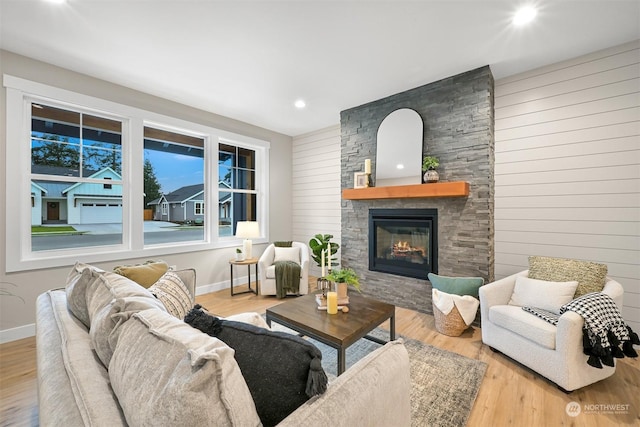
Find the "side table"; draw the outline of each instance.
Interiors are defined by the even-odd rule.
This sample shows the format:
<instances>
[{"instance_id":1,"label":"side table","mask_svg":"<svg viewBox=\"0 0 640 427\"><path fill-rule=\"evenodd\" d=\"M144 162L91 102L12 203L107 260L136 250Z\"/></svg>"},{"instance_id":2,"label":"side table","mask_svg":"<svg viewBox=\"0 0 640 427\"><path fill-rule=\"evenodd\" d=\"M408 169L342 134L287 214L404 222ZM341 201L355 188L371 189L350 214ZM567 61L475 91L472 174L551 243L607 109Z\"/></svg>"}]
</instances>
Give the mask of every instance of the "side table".
<instances>
[{"instance_id":1,"label":"side table","mask_svg":"<svg viewBox=\"0 0 640 427\"><path fill-rule=\"evenodd\" d=\"M230 269L230 279L231 283L230 286L231 296L247 293L253 293L258 296L259 288L258 265L258 258L250 258L242 261L239 261L235 259L229 259ZM234 266L242 266L246 264L248 271L248 281L247 285L249 290L234 293ZM255 272L256 286L255 290L251 288L251 265L255 265Z\"/></svg>"}]
</instances>

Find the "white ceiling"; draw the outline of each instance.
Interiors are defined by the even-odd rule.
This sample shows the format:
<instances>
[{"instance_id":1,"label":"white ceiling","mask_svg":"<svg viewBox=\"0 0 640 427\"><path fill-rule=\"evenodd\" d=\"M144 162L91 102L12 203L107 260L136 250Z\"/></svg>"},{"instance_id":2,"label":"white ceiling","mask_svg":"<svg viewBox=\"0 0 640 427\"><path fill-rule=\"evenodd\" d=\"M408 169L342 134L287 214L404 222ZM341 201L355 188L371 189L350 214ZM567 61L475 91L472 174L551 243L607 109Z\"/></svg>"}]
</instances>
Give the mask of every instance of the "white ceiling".
<instances>
[{"instance_id":1,"label":"white ceiling","mask_svg":"<svg viewBox=\"0 0 640 427\"><path fill-rule=\"evenodd\" d=\"M539 8L537 20L525 28L514 28L509 19L520 1L312 1L100 0L69 0L61 6L40 0L0 0L0 48L191 106L293 136L340 123L340 111L489 64L496 79L640 38L640 1L532 0ZM308 105L304 110L295 109L293 102L302 97Z\"/></svg>"}]
</instances>

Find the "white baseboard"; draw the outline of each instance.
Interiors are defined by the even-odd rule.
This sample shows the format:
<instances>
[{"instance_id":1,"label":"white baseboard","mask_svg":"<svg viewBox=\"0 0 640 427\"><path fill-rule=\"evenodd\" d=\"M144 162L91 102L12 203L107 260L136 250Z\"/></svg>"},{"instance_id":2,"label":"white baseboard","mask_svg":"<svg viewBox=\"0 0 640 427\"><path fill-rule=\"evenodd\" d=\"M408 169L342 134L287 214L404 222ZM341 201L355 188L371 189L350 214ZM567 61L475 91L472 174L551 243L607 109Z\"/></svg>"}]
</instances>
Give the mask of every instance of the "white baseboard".
<instances>
[{"instance_id":1,"label":"white baseboard","mask_svg":"<svg viewBox=\"0 0 640 427\"><path fill-rule=\"evenodd\" d=\"M35 323L30 324L14 328L4 330L0 330L0 344L35 336Z\"/></svg>"},{"instance_id":2,"label":"white baseboard","mask_svg":"<svg viewBox=\"0 0 640 427\"><path fill-rule=\"evenodd\" d=\"M196 296L201 295L208 293L230 288L230 282L227 280L213 284L199 285L196 288ZM239 277L234 277L234 286L246 285L248 280L247 276L243 276ZM255 282L256 278L252 275L252 277Z\"/></svg>"}]
</instances>

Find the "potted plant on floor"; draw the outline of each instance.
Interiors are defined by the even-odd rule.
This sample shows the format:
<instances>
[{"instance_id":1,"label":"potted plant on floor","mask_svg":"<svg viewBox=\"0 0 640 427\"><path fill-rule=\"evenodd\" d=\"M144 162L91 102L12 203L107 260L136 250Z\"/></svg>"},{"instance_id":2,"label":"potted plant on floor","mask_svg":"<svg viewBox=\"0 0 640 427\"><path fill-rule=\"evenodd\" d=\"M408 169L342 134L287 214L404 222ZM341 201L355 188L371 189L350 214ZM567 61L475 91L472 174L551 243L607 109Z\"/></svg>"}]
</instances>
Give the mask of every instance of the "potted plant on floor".
<instances>
[{"instance_id":1,"label":"potted plant on floor","mask_svg":"<svg viewBox=\"0 0 640 427\"><path fill-rule=\"evenodd\" d=\"M336 287L338 294L338 300L343 299L347 297L347 291L348 285L352 286L359 292L361 292L361 285L358 277L356 273L353 269L349 268L339 269L333 270L328 274L327 279L332 282L336 283Z\"/></svg>"},{"instance_id":2,"label":"potted plant on floor","mask_svg":"<svg viewBox=\"0 0 640 427\"><path fill-rule=\"evenodd\" d=\"M435 169L439 166L439 162L437 158L433 156L423 156L422 170L424 173L424 182L429 183L433 183L438 182L439 178L439 174Z\"/></svg>"}]
</instances>

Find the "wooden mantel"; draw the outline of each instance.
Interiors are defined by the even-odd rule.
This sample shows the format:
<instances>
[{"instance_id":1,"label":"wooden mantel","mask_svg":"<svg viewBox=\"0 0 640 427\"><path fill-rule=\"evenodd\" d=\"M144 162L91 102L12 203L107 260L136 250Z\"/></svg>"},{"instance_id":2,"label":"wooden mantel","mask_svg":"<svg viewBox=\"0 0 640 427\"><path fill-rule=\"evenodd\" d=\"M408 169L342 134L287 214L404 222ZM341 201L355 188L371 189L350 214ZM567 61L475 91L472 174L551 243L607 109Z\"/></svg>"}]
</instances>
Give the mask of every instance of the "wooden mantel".
<instances>
[{"instance_id":1,"label":"wooden mantel","mask_svg":"<svg viewBox=\"0 0 640 427\"><path fill-rule=\"evenodd\" d=\"M469 183L464 181L456 181L452 182L443 182L422 184L380 187L372 187L357 189L343 189L341 198L351 200L391 199L400 198L421 198L444 197L465 197L469 195Z\"/></svg>"}]
</instances>

